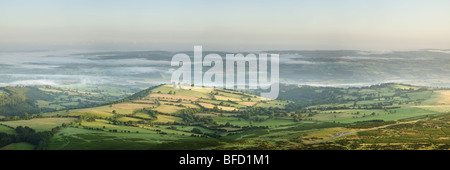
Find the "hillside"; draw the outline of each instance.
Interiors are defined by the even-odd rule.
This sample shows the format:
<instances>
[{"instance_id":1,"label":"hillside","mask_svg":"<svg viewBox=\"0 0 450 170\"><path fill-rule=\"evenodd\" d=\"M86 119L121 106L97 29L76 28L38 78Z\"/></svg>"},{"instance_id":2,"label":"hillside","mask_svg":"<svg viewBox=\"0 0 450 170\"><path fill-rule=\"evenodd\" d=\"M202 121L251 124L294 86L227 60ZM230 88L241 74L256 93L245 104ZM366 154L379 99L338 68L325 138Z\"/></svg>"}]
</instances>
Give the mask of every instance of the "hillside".
<instances>
[{"instance_id":1,"label":"hillside","mask_svg":"<svg viewBox=\"0 0 450 170\"><path fill-rule=\"evenodd\" d=\"M169 123L188 124L195 123L203 126L224 125L230 121L235 121L240 118L245 119L252 119L256 123L267 119L269 115L258 117L253 117L253 115L242 115L242 113L252 112L256 108L260 109L257 111L268 112L283 109L288 102L275 100L271 101L264 101L258 96L241 92L221 89L183 87L179 89L175 89L170 85L162 85L153 87L121 100L105 105L93 108L75 109L50 113L46 115L77 116L82 116L85 120L89 117L100 119L105 119L120 123L140 123L150 122L153 124L164 124ZM241 124L250 125L245 123L238 123Z\"/></svg>"},{"instance_id":2,"label":"hillside","mask_svg":"<svg viewBox=\"0 0 450 170\"><path fill-rule=\"evenodd\" d=\"M48 129L59 127L44 148L49 149L372 149L370 148L383 149L386 143L376 147L362 147L375 141L366 140L355 147L349 146L374 131L402 127L401 125L428 122L424 124L441 123L426 128L442 128L443 133L434 133L430 138L434 147L427 148L445 148L450 144L445 139L449 127L442 123L450 109L449 94L447 89L438 89L391 83L357 88L342 88L299 86L282 86L280 93L280 100L263 101L256 95L232 90L194 87L174 88L170 85L154 86L123 99L96 107L65 110L44 113L42 118L31 121L14 121L0 122L6 126L3 131L14 134L7 127L28 126L37 129ZM415 148L417 144L408 139L407 143L399 143L404 149ZM410 129L412 128L400 128L399 131L414 131L415 133L430 132L425 129ZM397 148L390 145L386 148ZM49 117L62 117L57 119ZM54 126L48 126L50 122ZM426 146L432 146L429 142Z\"/></svg>"},{"instance_id":3,"label":"hillside","mask_svg":"<svg viewBox=\"0 0 450 170\"><path fill-rule=\"evenodd\" d=\"M42 113L60 110L79 108L91 107L99 105L109 101L117 100L124 97L123 95L118 95L96 90L84 89L82 90L48 86L16 86L12 87L8 86L9 87L0 87L0 118L13 119L18 119L25 118L25 114L31 117L36 117Z\"/></svg>"},{"instance_id":4,"label":"hillside","mask_svg":"<svg viewBox=\"0 0 450 170\"><path fill-rule=\"evenodd\" d=\"M31 114L36 114L40 112L40 108L36 105L38 100L48 101L54 99L53 97L34 87L0 87L0 115L8 116L23 115L24 113Z\"/></svg>"},{"instance_id":5,"label":"hillside","mask_svg":"<svg viewBox=\"0 0 450 170\"><path fill-rule=\"evenodd\" d=\"M279 113L287 103L282 101L263 101L257 96L236 91L220 89L183 87L175 90L170 84L153 87L121 100L102 106L92 108L76 109L48 113L44 116L61 116L80 117L80 119L56 134L48 149L74 149L81 145L85 147L99 149L112 149L113 145L117 149L198 149L206 147L217 146L220 142L217 138L253 129L265 129L269 126L291 124L293 121L291 117L282 117L274 119L275 114L283 114ZM81 142L85 140L89 141L94 139L110 143L101 146L91 143ZM75 143L71 142L67 145L68 140L76 140L82 143ZM119 146L118 141L127 143ZM80 137L84 140L79 141ZM200 145L197 143L205 143Z\"/></svg>"}]
</instances>

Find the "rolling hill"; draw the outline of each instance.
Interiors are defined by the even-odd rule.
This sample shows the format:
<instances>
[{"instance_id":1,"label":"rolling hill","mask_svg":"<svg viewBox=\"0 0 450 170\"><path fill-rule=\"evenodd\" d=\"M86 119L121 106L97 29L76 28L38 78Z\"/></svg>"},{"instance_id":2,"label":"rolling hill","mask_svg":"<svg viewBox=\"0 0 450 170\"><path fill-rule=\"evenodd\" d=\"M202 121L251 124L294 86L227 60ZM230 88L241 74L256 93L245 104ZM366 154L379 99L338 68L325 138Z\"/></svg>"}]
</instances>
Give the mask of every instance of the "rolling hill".
<instances>
[{"instance_id":1,"label":"rolling hill","mask_svg":"<svg viewBox=\"0 0 450 170\"><path fill-rule=\"evenodd\" d=\"M418 144L406 139L404 144L396 137L397 143L389 141L380 131L392 135L388 129L418 133L433 133L424 137L435 142L431 144L419 145L429 149L438 148L445 148L450 144L445 139L449 127L445 125L450 107L448 100L448 90L390 83L365 87L339 88L283 85L280 94L280 100L262 100L256 95L233 90L184 86L176 89L170 85L161 85L152 87L120 100L94 107L62 110L43 113L41 118L37 119L0 122L2 131L14 135L14 129L21 125L43 130L50 130L54 132L46 144L39 148L52 149L370 149L397 148L399 144L403 149L417 148ZM373 137L384 139L375 147L364 147L369 144L375 144L370 140L360 141L375 131L379 132ZM424 126L437 122L438 126ZM440 132L433 132L437 128L441 128ZM416 124L424 128L417 129ZM423 142L424 138L417 141Z\"/></svg>"},{"instance_id":2,"label":"rolling hill","mask_svg":"<svg viewBox=\"0 0 450 170\"><path fill-rule=\"evenodd\" d=\"M48 86L8 86L6 87L0 87L0 118L5 117L8 119L18 119L23 118L26 114L30 117L37 117L37 115L42 113L60 110L65 110L69 109L91 107L103 104L109 101L114 101L126 96L126 92L122 95L112 94L108 90L107 92L99 90L89 89L84 89L82 90Z\"/></svg>"}]
</instances>

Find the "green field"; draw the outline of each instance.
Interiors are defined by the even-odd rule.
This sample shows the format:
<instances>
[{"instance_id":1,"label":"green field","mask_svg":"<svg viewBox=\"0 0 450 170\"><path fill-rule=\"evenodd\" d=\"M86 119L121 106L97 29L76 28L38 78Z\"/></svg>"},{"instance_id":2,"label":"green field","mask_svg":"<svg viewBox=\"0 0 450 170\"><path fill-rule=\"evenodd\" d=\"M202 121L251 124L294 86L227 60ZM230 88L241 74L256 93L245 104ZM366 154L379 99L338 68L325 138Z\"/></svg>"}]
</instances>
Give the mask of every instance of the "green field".
<instances>
[{"instance_id":1,"label":"green field","mask_svg":"<svg viewBox=\"0 0 450 170\"><path fill-rule=\"evenodd\" d=\"M3 125L0 124L0 133L13 134L15 134L15 132L13 128Z\"/></svg>"},{"instance_id":2,"label":"green field","mask_svg":"<svg viewBox=\"0 0 450 170\"><path fill-rule=\"evenodd\" d=\"M53 137L51 143L48 147L49 150L58 150L62 149L71 150L131 150L161 149L165 150L176 149L198 149L212 145L216 145L218 144L216 140L207 138L192 137L179 135L165 135L153 133L114 133L102 131L94 131L78 128L69 127L62 130Z\"/></svg>"},{"instance_id":3,"label":"green field","mask_svg":"<svg viewBox=\"0 0 450 170\"><path fill-rule=\"evenodd\" d=\"M217 130L196 126L169 125L170 123L183 122L182 118L172 115L164 115L174 113L185 108L176 106L178 98L184 100L180 103L192 104L193 100L185 101L183 96L198 97L198 101L210 104L209 108L226 104L230 107L240 108L245 106L228 102L248 99L239 92L229 92L221 90L204 90L200 89L184 90L173 89L169 86L161 86L151 91L159 94L143 98L150 101L159 100L162 104L151 109L165 114L158 116L154 123L160 123L160 125L148 125L142 124L135 127L113 125L108 121L100 119L95 122L87 122L83 121L81 126L77 126L65 129L57 134L53 143L60 143L64 140L79 140L88 141L92 138L100 137L104 140L109 139L113 148L122 148L116 143L119 139L125 143L131 143L126 149L151 148L156 149L156 145L180 140L193 139L197 140L205 138L190 137L194 128L200 129L205 134L219 134L225 145L207 147L210 149L214 148L219 149L253 148L260 149L262 143L268 144L275 148L292 148L299 147L299 143L291 142L298 139L304 144L333 138L333 134L350 132L353 130L342 127L352 123L372 121L395 121L420 119L444 113L420 107L430 103L429 100L436 96L436 92L428 91L413 91L420 88L409 88L405 85L395 85L391 87L384 87L377 89L365 89L347 90L351 92L366 95L368 99L355 102L333 103L309 106L311 113L307 111L299 114L300 122L295 122L292 117L295 113L289 112L286 116L271 118L267 115L259 115L248 118L241 117L237 114L223 113L199 113L199 117L210 118L217 124L209 127L220 126ZM255 107L282 109L292 102L275 100L273 101L256 101ZM139 112L131 113L131 109L140 109L135 107L130 107L129 111L124 115L132 113L136 117L130 118L122 117L117 121L138 121L139 117L145 117L150 118L151 116ZM369 107L379 107L382 102L395 103L389 107L396 107L391 109L370 109ZM356 99L351 94L341 98L347 100ZM91 108L89 112L102 112L101 108ZM322 109L328 107L342 107L347 109ZM252 127L267 127L262 129L244 130ZM102 147L91 144L82 144L93 148ZM403 94L395 93L395 89L403 89ZM75 130L77 134L66 135ZM61 148L71 148L70 144ZM58 149L58 147L52 145L53 149ZM119 132L110 132L115 129ZM84 115L94 115L90 113ZM282 142L285 146L280 146ZM138 101L147 103L142 100ZM113 116L109 115L105 118ZM148 145L148 147L141 146Z\"/></svg>"},{"instance_id":4,"label":"green field","mask_svg":"<svg viewBox=\"0 0 450 170\"><path fill-rule=\"evenodd\" d=\"M34 118L36 119L27 120L7 121L1 121L0 124L3 124L14 128L18 126L27 126L36 130L37 131L48 131L57 126L61 126L61 124L66 123L74 122L75 118Z\"/></svg>"},{"instance_id":5,"label":"green field","mask_svg":"<svg viewBox=\"0 0 450 170\"><path fill-rule=\"evenodd\" d=\"M289 103L285 101L278 101L277 100L273 101L261 102L256 105L258 107L271 107L284 108L285 105Z\"/></svg>"},{"instance_id":6,"label":"green field","mask_svg":"<svg viewBox=\"0 0 450 170\"><path fill-rule=\"evenodd\" d=\"M7 127L27 126L39 132L49 131L65 123L64 127L54 133L45 149L57 150L62 149L76 150L95 149L233 149L372 149L365 144L383 144L377 147L391 148L387 143L401 143L405 140L404 148L415 148L411 143L437 143L434 147L423 145L427 149L446 147L444 140L448 139L448 119L441 118L450 111L450 92L446 90L438 90L399 84L387 84L361 88L351 88L307 87L303 86L293 87L284 94L280 94L282 100L261 101L253 95L235 91L221 89L184 87L178 90L168 85L157 86L120 101L99 106L42 113L44 118L32 118L28 120L1 121L0 132L15 135L14 129ZM408 133L423 133L429 135L409 135L408 139L394 136L403 133L401 127L396 134L387 130L396 127L408 126ZM408 125L418 123L425 128L411 130ZM428 126L439 123L440 131ZM44 117L46 116L70 116L74 118ZM48 102L39 102L37 104L51 106ZM394 137L386 140L386 133ZM16 144L12 144L9 149L14 148ZM60 90L48 88L48 91ZM17 144L18 149L24 144ZM377 139L370 139L371 135Z\"/></svg>"},{"instance_id":7,"label":"green field","mask_svg":"<svg viewBox=\"0 0 450 170\"><path fill-rule=\"evenodd\" d=\"M36 147L35 146L25 142L22 142L18 143L13 143L8 145L1 148L0 149L1 150L32 150Z\"/></svg>"},{"instance_id":8,"label":"green field","mask_svg":"<svg viewBox=\"0 0 450 170\"><path fill-rule=\"evenodd\" d=\"M351 110L332 110L325 113L321 113L317 114L312 117L315 120L330 122L343 123L351 123L360 121L381 120L387 121L398 120L429 115L439 114L439 112L432 111L415 107L405 107L403 108L395 109L395 113L390 113L387 111L379 109L367 110L357 110L359 109ZM351 114L359 111L359 115ZM370 115L375 112L374 116ZM352 118L356 116L358 118Z\"/></svg>"}]
</instances>

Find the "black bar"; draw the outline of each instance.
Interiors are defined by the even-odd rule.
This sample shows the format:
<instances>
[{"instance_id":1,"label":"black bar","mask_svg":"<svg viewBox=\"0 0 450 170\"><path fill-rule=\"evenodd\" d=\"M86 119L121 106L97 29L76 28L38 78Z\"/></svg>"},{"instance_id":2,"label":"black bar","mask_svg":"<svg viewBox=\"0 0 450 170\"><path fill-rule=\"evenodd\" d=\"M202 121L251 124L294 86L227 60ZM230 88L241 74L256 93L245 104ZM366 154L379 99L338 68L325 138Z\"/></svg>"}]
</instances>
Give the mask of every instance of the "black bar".
<instances>
[{"instance_id":1,"label":"black bar","mask_svg":"<svg viewBox=\"0 0 450 170\"><path fill-rule=\"evenodd\" d=\"M313 166L321 169L327 167L333 168L351 166L363 166L373 168L400 167L411 166L413 167L419 164L430 165L441 165L446 163L449 155L449 151L356 151L310 150L312 151L296 150L283 151L275 150L264 151L258 150L210 150L206 151L200 150L152 150L144 151L140 150L134 151L123 150L119 151L83 151L0 151L1 158L2 162L6 163L10 161L23 160L30 164L49 163L61 163L76 164L81 170L86 163L92 166L116 168L121 167L137 167L141 166L148 167L143 169L154 169L159 166L165 169L170 168L243 168L264 168L277 169L283 167L304 167L302 169L311 169L304 166ZM225 164L224 159L225 155L242 155L234 158L242 157L249 158L248 155L253 159L255 154L259 161L260 155L267 155L268 162L257 164L253 162L249 164L248 160L244 163L236 161ZM187 157L212 157L213 161L209 165L204 162L203 164L180 164L180 160Z\"/></svg>"}]
</instances>

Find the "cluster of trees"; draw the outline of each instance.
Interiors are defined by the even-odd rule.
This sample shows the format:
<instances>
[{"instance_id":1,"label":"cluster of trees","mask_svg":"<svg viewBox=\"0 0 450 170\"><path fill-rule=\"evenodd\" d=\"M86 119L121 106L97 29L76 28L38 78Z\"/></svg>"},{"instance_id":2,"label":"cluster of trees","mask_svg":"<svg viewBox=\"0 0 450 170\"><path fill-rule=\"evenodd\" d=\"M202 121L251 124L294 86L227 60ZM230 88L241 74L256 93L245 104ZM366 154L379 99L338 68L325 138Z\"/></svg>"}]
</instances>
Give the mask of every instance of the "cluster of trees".
<instances>
[{"instance_id":1,"label":"cluster of trees","mask_svg":"<svg viewBox=\"0 0 450 170\"><path fill-rule=\"evenodd\" d=\"M54 99L53 97L47 94L40 90L36 87L1 87L0 89L3 93L0 96L0 115L11 116L21 115L24 113L37 114L44 110L39 108L36 104L36 100L45 100L49 101ZM48 109L45 111L49 111Z\"/></svg>"},{"instance_id":2,"label":"cluster of trees","mask_svg":"<svg viewBox=\"0 0 450 170\"><path fill-rule=\"evenodd\" d=\"M15 142L16 140L16 135L13 135L4 133L0 133L0 148L7 145Z\"/></svg>"},{"instance_id":3,"label":"cluster of trees","mask_svg":"<svg viewBox=\"0 0 450 170\"><path fill-rule=\"evenodd\" d=\"M130 131L129 130L127 131L125 130L119 131L116 129L110 129L109 132L119 133L117 132L126 133L133 133ZM136 132L132 132L134 133L139 133L139 131L134 131ZM103 131L102 128L101 130Z\"/></svg>"},{"instance_id":4,"label":"cluster of trees","mask_svg":"<svg viewBox=\"0 0 450 170\"><path fill-rule=\"evenodd\" d=\"M404 89L394 89L392 82L387 84L373 85L369 87L353 87L345 89L341 88L331 87L317 87L307 86L285 85L281 85L281 89L278 100L287 100L294 101L294 103L290 103L285 106L286 111L291 112L291 111L300 110L309 106L317 105L321 104L340 103L354 102L353 108L357 107L360 109L382 109L386 106L392 106L395 101L394 97L398 97L409 98L407 93L424 91L431 90L427 88L412 89L414 88ZM357 105L357 101L370 100L377 100L381 101L382 98L386 102L381 102L372 104L362 105ZM383 87L391 90L391 92L395 92L395 94L386 96L379 92ZM368 93L360 93L359 91L364 89L373 90L378 92ZM348 106L345 108L325 108L329 110L340 109L352 109ZM349 91L353 90L353 92Z\"/></svg>"},{"instance_id":5,"label":"cluster of trees","mask_svg":"<svg viewBox=\"0 0 450 170\"><path fill-rule=\"evenodd\" d=\"M22 94L19 93L19 90L24 87L1 87L0 90L4 93L0 93L0 106L7 105L12 105L24 102L26 99L26 97Z\"/></svg>"},{"instance_id":6,"label":"cluster of trees","mask_svg":"<svg viewBox=\"0 0 450 170\"><path fill-rule=\"evenodd\" d=\"M202 109L194 108L185 108L187 109L178 110L176 113L177 116L182 118L183 122L186 124L191 124L195 123L205 125L217 125L217 121L216 123L211 117L206 117L195 115L193 114L198 113L199 113L203 111Z\"/></svg>"},{"instance_id":7,"label":"cluster of trees","mask_svg":"<svg viewBox=\"0 0 450 170\"><path fill-rule=\"evenodd\" d=\"M306 106L321 104L332 103L336 103L341 102L342 99L338 97L345 94L340 88L326 87L299 86L293 85L282 85L283 90L280 93L278 99L283 100L288 100L296 102L294 103L290 103L285 107L290 111L294 111Z\"/></svg>"},{"instance_id":8,"label":"cluster of trees","mask_svg":"<svg viewBox=\"0 0 450 170\"><path fill-rule=\"evenodd\" d=\"M111 122L113 125L117 125L130 126L138 126L135 124L140 123L145 123L143 122L137 122L129 121L125 122L123 121L111 120Z\"/></svg>"},{"instance_id":9,"label":"cluster of trees","mask_svg":"<svg viewBox=\"0 0 450 170\"><path fill-rule=\"evenodd\" d=\"M2 147L12 143L25 142L29 143L36 146L36 149L45 149L49 143L51 138L60 128L59 126L52 129L51 131L37 132L33 129L26 126L25 127L21 126L19 126L15 128L15 130L16 134L14 135L2 133L0 133L0 147Z\"/></svg>"},{"instance_id":10,"label":"cluster of trees","mask_svg":"<svg viewBox=\"0 0 450 170\"><path fill-rule=\"evenodd\" d=\"M39 113L40 114L31 114L31 115L25 112L21 115L9 116L5 116L4 118L0 119L1 120L5 121L18 120L27 120L35 118L40 118L43 116Z\"/></svg>"},{"instance_id":11,"label":"cluster of trees","mask_svg":"<svg viewBox=\"0 0 450 170\"><path fill-rule=\"evenodd\" d=\"M15 87L0 87L0 115L13 117L16 116L21 116L25 113L28 113L30 115L47 112L55 111L57 109L46 107L40 107L37 104L37 100L43 100L49 102L50 105L57 105L65 107L67 109L72 109L79 108L96 106L108 99L103 96L98 96L92 97L86 96L82 96L85 100L78 99L74 100L77 95L69 95L68 92L51 92L43 91L38 88L41 86L33 86L21 87L17 86ZM78 105L69 105L65 106L64 103L71 102L74 101L78 102ZM67 96L67 100L66 97L57 99L61 95ZM49 86L43 86L46 88L52 88Z\"/></svg>"},{"instance_id":12,"label":"cluster of trees","mask_svg":"<svg viewBox=\"0 0 450 170\"><path fill-rule=\"evenodd\" d=\"M24 113L33 114L37 114L41 112L41 110L35 103L35 101L31 100L26 100L23 102L15 104L7 105L0 106L0 115L8 116L12 116L23 115Z\"/></svg>"},{"instance_id":13,"label":"cluster of trees","mask_svg":"<svg viewBox=\"0 0 450 170\"><path fill-rule=\"evenodd\" d=\"M271 107L267 108L259 107L250 107L246 109L239 111L241 117L245 119L248 119L253 116L264 115L270 116L269 117L270 119L274 118L276 116L281 116L288 113L284 110L279 108Z\"/></svg>"},{"instance_id":14,"label":"cluster of trees","mask_svg":"<svg viewBox=\"0 0 450 170\"><path fill-rule=\"evenodd\" d=\"M49 131L41 132L37 132L33 129L26 126L25 127L19 126L15 128L16 134L17 132L16 141L25 142L35 145L39 145L40 144L42 140L49 139L52 135L53 134Z\"/></svg>"},{"instance_id":15,"label":"cluster of trees","mask_svg":"<svg viewBox=\"0 0 450 170\"><path fill-rule=\"evenodd\" d=\"M193 133L198 134L203 134L203 133L200 129L196 128L194 128L190 131Z\"/></svg>"}]
</instances>

